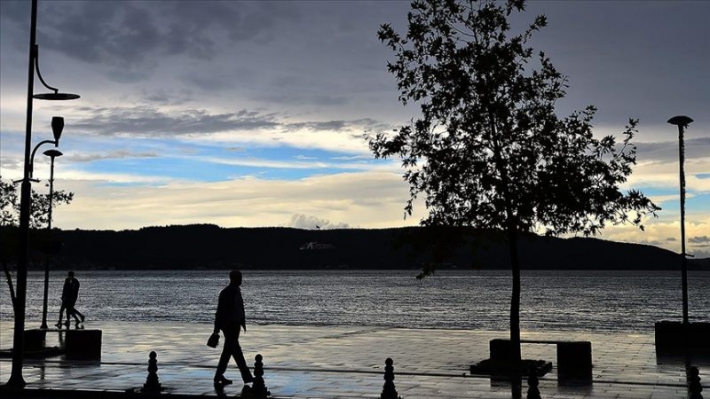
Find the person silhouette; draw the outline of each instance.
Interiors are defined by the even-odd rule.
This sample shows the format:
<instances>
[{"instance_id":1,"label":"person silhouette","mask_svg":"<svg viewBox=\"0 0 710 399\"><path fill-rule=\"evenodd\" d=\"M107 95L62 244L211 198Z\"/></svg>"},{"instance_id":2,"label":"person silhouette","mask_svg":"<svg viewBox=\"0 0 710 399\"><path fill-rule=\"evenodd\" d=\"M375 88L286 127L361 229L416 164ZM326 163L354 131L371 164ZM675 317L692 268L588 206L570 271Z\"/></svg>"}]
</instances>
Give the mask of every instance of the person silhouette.
<instances>
[{"instance_id":1,"label":"person silhouette","mask_svg":"<svg viewBox=\"0 0 710 399\"><path fill-rule=\"evenodd\" d=\"M74 271L69 271L63 287L61 299L62 301L59 314L59 320L56 326L61 328L63 312L66 311L66 320L65 325L68 327L70 323L70 317L73 316L75 320L75 324L78 326L80 322L83 323L85 319L85 316L75 308L75 304L78 298L78 294L80 286L78 279L74 278Z\"/></svg>"},{"instance_id":2,"label":"person silhouette","mask_svg":"<svg viewBox=\"0 0 710 399\"><path fill-rule=\"evenodd\" d=\"M69 321L70 315L66 308L66 302L64 298L68 296L69 294L71 283L69 277L66 277L64 283L62 292L60 309L58 322L56 323L56 327L61 328L64 322L62 322L65 311L67 311L67 324Z\"/></svg>"},{"instance_id":3,"label":"person silhouette","mask_svg":"<svg viewBox=\"0 0 710 399\"><path fill-rule=\"evenodd\" d=\"M240 288L242 281L242 273L238 270L232 270L229 275L230 281L229 285L220 292L215 318L214 329L214 334L219 334L220 329L224 335L224 339L223 350L220 357L214 379L214 383L219 386L231 384L233 382L224 376L228 364L231 357L235 359L243 380L245 384L253 382L254 378L251 373L247 365L241 348L239 343L240 327L246 332L246 323L244 305Z\"/></svg>"}]
</instances>

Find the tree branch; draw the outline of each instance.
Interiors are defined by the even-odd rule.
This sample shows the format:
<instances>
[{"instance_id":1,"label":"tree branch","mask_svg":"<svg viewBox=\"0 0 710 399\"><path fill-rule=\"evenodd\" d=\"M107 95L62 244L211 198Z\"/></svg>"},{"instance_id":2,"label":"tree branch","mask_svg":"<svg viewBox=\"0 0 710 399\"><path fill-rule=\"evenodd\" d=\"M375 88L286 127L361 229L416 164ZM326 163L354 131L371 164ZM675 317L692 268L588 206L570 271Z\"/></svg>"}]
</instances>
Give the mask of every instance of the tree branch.
<instances>
[{"instance_id":1,"label":"tree branch","mask_svg":"<svg viewBox=\"0 0 710 399\"><path fill-rule=\"evenodd\" d=\"M3 264L3 268L7 283L9 288L12 306L13 307L13 311L15 311L16 293L15 295L14 287L12 281L12 277L7 265L7 262L2 262Z\"/></svg>"}]
</instances>

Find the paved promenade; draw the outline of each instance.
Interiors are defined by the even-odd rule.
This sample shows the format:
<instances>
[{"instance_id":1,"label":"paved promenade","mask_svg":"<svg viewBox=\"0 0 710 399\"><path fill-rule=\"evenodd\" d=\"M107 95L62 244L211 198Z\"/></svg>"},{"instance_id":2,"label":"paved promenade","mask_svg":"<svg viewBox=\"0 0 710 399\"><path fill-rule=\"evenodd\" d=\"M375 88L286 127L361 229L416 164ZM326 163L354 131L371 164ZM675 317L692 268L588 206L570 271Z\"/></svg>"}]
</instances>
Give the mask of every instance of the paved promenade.
<instances>
[{"instance_id":1,"label":"paved promenade","mask_svg":"<svg viewBox=\"0 0 710 399\"><path fill-rule=\"evenodd\" d=\"M510 398L510 388L505 384L492 383L489 378L469 375L469 365L488 357L488 341L492 338L505 338L508 332L404 329L374 327L251 325L240 340L250 367L257 352L264 357L266 384L275 398L377 398L382 391L384 361L388 356L395 360L396 388L403 399L418 398ZM175 394L217 396L211 381L220 351L207 347L205 343L212 330L212 325L183 323L100 323L87 321L86 329L103 329L103 348L101 362L70 362L60 357L25 361L24 376L30 389L95 390L121 391L142 386L146 379L149 351L157 351L158 375L166 392ZM670 360L657 365L652 334L594 333L569 332L523 333L523 339L581 339L593 342L593 384L586 386L563 386L558 384L556 370L540 379L541 398L665 398L686 398L684 365ZM555 345L523 344L523 357L556 361ZM236 380L223 392L229 397L238 396L242 387L234 364L230 364L226 377ZM12 344L12 322L0 322L0 346L7 350ZM710 390L710 364L698 364L706 395ZM11 359L0 359L0 379L3 384L9 379ZM48 346L57 344L57 332L48 334ZM528 388L523 381L523 396ZM38 327L31 322L27 329Z\"/></svg>"}]
</instances>

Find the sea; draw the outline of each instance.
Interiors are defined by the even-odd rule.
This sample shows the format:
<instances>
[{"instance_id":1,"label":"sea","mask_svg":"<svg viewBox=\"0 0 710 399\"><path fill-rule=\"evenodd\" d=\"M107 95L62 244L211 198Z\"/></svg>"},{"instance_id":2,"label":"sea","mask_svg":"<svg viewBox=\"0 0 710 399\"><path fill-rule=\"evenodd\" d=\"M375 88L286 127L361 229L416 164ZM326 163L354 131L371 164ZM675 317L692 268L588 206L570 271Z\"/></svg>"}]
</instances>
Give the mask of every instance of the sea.
<instances>
[{"instance_id":1,"label":"sea","mask_svg":"<svg viewBox=\"0 0 710 399\"><path fill-rule=\"evenodd\" d=\"M259 324L380 326L410 328L508 330L512 280L510 271L444 270L422 280L416 280L417 270L257 271L245 270L242 288L248 322ZM681 272L653 271L522 271L521 330L598 331L652 331L655 321L682 319ZM81 287L77 308L86 315L87 321L118 322L163 322L212 323L219 291L228 283L228 271L190 271L76 271ZM689 313L692 321L710 321L710 272L689 272ZM26 318L28 326L40 325L42 314L44 272L32 271L28 277L27 313ZM48 323L55 324L58 315L62 285L67 272L51 271L48 301ZM13 317L8 286L3 280L0 290L0 321L10 321Z\"/></svg>"}]
</instances>

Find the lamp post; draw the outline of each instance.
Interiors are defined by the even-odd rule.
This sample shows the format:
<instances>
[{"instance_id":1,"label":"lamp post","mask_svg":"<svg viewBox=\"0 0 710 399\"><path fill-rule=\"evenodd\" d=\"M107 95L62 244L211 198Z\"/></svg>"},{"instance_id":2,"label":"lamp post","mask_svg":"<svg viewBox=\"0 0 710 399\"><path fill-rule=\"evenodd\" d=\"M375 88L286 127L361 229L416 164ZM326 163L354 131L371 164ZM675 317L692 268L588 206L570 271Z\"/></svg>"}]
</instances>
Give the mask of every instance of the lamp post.
<instances>
[{"instance_id":1,"label":"lamp post","mask_svg":"<svg viewBox=\"0 0 710 399\"><path fill-rule=\"evenodd\" d=\"M54 173L54 164L55 158L63 155L62 152L55 149L51 149L42 153L46 156L50 157L50 166L49 195L48 214L47 237L47 249L45 261L44 288L42 321L41 328L46 329L48 328L47 323L48 288L49 284L49 269L50 259L52 228L53 191Z\"/></svg>"},{"instance_id":2,"label":"lamp post","mask_svg":"<svg viewBox=\"0 0 710 399\"><path fill-rule=\"evenodd\" d=\"M31 170L32 160L30 156L32 125L33 98L48 100L68 100L80 98L78 94L60 93L57 89L47 85L41 75L39 68L39 50L36 40L37 14L37 0L31 0L31 15L28 72L27 99L26 129L24 159L24 172L21 187L19 231L19 244L17 270L17 282L16 299L14 309L14 328L13 335L12 368L10 378L7 383L8 386L20 388L26 385L22 373L24 350L24 336L26 305L27 271L29 252L29 226L31 199ZM34 95L35 70L43 85L54 93L45 93ZM55 132L55 145L58 145L58 137Z\"/></svg>"},{"instance_id":3,"label":"lamp post","mask_svg":"<svg viewBox=\"0 0 710 399\"><path fill-rule=\"evenodd\" d=\"M669 119L667 123L678 126L679 138L679 157L680 203L681 237L681 261L682 283L682 309L683 324L687 326L689 322L688 311L688 294L687 271L687 263L685 241L685 185L684 162L684 141L683 136L685 128L694 121L686 116L676 116Z\"/></svg>"}]
</instances>

